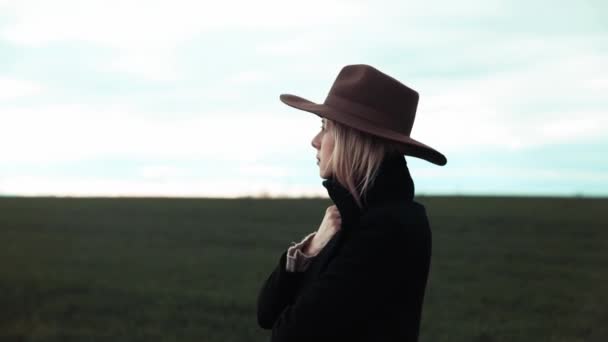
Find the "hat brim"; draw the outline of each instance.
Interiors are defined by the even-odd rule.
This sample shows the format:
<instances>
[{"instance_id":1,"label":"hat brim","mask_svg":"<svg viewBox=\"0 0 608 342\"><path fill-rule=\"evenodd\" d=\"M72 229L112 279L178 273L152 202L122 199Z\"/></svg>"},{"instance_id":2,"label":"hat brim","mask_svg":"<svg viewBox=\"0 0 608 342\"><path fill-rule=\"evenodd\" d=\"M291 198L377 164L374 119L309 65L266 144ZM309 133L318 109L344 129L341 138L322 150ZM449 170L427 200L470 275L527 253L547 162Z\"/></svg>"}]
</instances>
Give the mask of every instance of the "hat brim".
<instances>
[{"instance_id":1,"label":"hat brim","mask_svg":"<svg viewBox=\"0 0 608 342\"><path fill-rule=\"evenodd\" d=\"M313 113L320 117L324 117L339 122L348 126L370 134L382 137L398 143L401 148L400 153L419 158L440 166L446 165L447 161L446 157L440 152L429 146L406 135L390 130L385 129L371 125L365 120L350 114L341 111L325 104L319 104L293 94L280 94L280 101L294 108Z\"/></svg>"}]
</instances>

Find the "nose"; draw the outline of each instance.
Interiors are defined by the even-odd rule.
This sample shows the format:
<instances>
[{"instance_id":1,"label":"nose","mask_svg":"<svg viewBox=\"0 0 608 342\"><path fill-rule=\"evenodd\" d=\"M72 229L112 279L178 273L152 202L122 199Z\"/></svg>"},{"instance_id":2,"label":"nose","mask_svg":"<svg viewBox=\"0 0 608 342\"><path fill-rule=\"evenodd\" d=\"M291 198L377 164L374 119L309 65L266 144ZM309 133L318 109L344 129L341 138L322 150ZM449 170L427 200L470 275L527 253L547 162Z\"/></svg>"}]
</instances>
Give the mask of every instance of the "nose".
<instances>
[{"instance_id":1,"label":"nose","mask_svg":"<svg viewBox=\"0 0 608 342\"><path fill-rule=\"evenodd\" d=\"M320 149L320 145L318 137L319 137L319 134L318 134L312 139L311 144L314 148L318 150Z\"/></svg>"}]
</instances>

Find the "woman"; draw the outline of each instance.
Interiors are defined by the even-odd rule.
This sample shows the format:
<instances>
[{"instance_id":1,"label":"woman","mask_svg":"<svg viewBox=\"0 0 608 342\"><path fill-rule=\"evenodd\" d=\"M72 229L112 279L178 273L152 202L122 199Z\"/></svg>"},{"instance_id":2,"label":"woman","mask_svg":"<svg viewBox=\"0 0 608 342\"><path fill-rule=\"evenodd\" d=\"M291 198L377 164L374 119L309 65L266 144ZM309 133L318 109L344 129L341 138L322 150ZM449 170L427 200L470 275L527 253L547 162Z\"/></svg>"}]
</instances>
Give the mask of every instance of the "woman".
<instances>
[{"instance_id":1,"label":"woman","mask_svg":"<svg viewBox=\"0 0 608 342\"><path fill-rule=\"evenodd\" d=\"M322 118L322 129L311 142L316 151L322 182L334 204L328 208L318 229L282 253L274 270L265 281L258 295L257 315L259 327L272 330L271 342L320 341L417 341L424 295L430 266L431 248L431 232L424 206L413 200L414 187L404 155L414 156L439 165L447 164L445 156L434 149L410 137L419 97L416 91L369 65L346 65L338 75L324 103L320 105L294 95L282 94L280 99L290 106L313 113Z\"/></svg>"}]
</instances>

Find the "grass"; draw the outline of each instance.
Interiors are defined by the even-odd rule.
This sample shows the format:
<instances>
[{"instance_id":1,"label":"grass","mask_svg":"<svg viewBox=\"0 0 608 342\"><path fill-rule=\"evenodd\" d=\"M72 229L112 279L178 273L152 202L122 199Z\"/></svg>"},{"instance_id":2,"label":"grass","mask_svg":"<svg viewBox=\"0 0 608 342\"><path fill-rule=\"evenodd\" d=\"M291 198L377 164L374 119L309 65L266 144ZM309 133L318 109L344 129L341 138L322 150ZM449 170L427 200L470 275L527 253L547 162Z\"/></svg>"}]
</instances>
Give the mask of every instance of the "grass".
<instances>
[{"instance_id":1,"label":"grass","mask_svg":"<svg viewBox=\"0 0 608 342\"><path fill-rule=\"evenodd\" d=\"M260 286L275 266L283 249L317 228L330 201L322 199L235 199L89 198L0 198L0 341L268 341L269 332L258 328L256 321L256 299ZM418 197L417 201L426 205L433 233L433 257L423 312L420 341L574 341L599 342L608 341L608 199L595 198Z\"/></svg>"}]
</instances>

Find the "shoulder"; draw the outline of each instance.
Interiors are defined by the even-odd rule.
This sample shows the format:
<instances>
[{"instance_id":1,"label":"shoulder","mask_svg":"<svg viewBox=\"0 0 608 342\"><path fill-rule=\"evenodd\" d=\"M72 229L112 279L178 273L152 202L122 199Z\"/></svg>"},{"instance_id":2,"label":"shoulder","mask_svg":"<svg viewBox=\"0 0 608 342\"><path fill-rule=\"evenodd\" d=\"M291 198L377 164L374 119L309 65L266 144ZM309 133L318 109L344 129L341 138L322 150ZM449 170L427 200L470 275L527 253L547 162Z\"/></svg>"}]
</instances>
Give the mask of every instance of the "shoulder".
<instances>
[{"instance_id":1,"label":"shoulder","mask_svg":"<svg viewBox=\"0 0 608 342\"><path fill-rule=\"evenodd\" d=\"M348 258L360 260L366 263L371 263L386 270L402 267L406 264L413 263L427 262L430 257L432 243L431 231L427 220L425 206L416 202L395 202L385 205L368 209L360 218L356 225L346 231L343 245L339 254Z\"/></svg>"},{"instance_id":2,"label":"shoulder","mask_svg":"<svg viewBox=\"0 0 608 342\"><path fill-rule=\"evenodd\" d=\"M396 226L396 229L400 229L408 227L424 226L428 226L428 221L426 209L423 205L415 201L403 202L405 201L397 201L370 208L361 216L358 226L364 229L363 227L376 226L384 226L388 229Z\"/></svg>"},{"instance_id":3,"label":"shoulder","mask_svg":"<svg viewBox=\"0 0 608 342\"><path fill-rule=\"evenodd\" d=\"M431 232L425 206L415 201L408 202L392 202L368 209L360 218L359 222L353 230L359 233L360 236L378 236L378 239L385 241L392 240L389 244L393 243L403 246L410 243L426 245L431 239Z\"/></svg>"}]
</instances>

